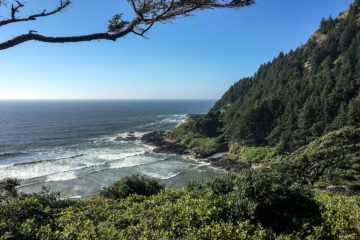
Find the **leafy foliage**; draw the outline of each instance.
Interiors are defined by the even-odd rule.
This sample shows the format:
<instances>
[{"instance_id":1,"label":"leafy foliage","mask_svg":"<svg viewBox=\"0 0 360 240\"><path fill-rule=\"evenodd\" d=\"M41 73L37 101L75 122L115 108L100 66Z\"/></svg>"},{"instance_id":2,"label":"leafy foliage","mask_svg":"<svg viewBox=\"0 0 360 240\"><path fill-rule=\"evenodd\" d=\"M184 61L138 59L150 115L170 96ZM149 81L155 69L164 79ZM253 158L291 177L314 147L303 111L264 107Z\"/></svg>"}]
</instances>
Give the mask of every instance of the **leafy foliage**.
<instances>
[{"instance_id":1,"label":"leafy foliage","mask_svg":"<svg viewBox=\"0 0 360 240\"><path fill-rule=\"evenodd\" d=\"M260 163L269 161L273 160L274 157L275 159L276 154L274 150L274 148L267 146L242 146L238 144L232 144L230 147L229 154L228 156L234 159L239 159L243 161L254 163Z\"/></svg>"},{"instance_id":2,"label":"leafy foliage","mask_svg":"<svg viewBox=\"0 0 360 240\"><path fill-rule=\"evenodd\" d=\"M211 196L216 196L224 201L223 209L225 210L223 218L227 218L233 222L249 220L255 224L259 223L278 232L290 232L300 226L302 221L311 221L316 222L318 215L318 207L315 203L311 192L308 188L298 185L291 186L278 175L273 173L269 169L254 171L244 171L239 175L231 174L211 180L205 183L205 188L210 192Z\"/></svg>"},{"instance_id":3,"label":"leafy foliage","mask_svg":"<svg viewBox=\"0 0 360 240\"><path fill-rule=\"evenodd\" d=\"M227 151L228 147L224 140L224 137L220 134L222 127L221 119L219 114L214 114L210 113L197 121L190 121L183 124L178 127L172 131L169 137L176 142L186 146L190 151L196 155L200 155L206 157L211 155L217 152Z\"/></svg>"},{"instance_id":4,"label":"leafy foliage","mask_svg":"<svg viewBox=\"0 0 360 240\"><path fill-rule=\"evenodd\" d=\"M75 203L68 200L59 200L59 193L50 193L47 189L43 189L40 193L32 194L17 193L12 187L11 191L14 191L11 198L6 201L1 202L0 206L0 239L45 239L44 234L55 229L56 225L54 221L60 212L71 205L76 205ZM8 179L0 182L0 185L5 186L9 186L18 182L13 179Z\"/></svg>"},{"instance_id":5,"label":"leafy foliage","mask_svg":"<svg viewBox=\"0 0 360 240\"><path fill-rule=\"evenodd\" d=\"M179 190L165 189L151 196L132 194L125 198L113 199L105 197L96 197L86 201L81 200L75 201L58 199L58 195L46 191L36 194L17 193L7 202L2 202L0 210L0 239L165 239L283 239L358 239L355 227L360 223L360 196L348 197L320 192L315 192L306 187L299 185L291 185L280 176L267 170L261 171L245 171L239 174L230 174L202 183L189 183L187 187ZM0 182L6 185L9 180ZM137 176L129 179L140 179ZM152 191L151 184L148 192Z\"/></svg>"},{"instance_id":6,"label":"leafy foliage","mask_svg":"<svg viewBox=\"0 0 360 240\"><path fill-rule=\"evenodd\" d=\"M345 127L337 131L332 132L316 140L285 157L275 164L274 168L281 172L282 174L295 181L303 183L313 184L319 181L326 182L331 184L350 183L360 185L360 173L359 169L360 163L360 128L350 127Z\"/></svg>"},{"instance_id":7,"label":"leafy foliage","mask_svg":"<svg viewBox=\"0 0 360 240\"><path fill-rule=\"evenodd\" d=\"M6 179L0 182L0 204L4 202L6 202L13 198L17 196L17 192L16 187L20 185L18 180L16 179Z\"/></svg>"},{"instance_id":8,"label":"leafy foliage","mask_svg":"<svg viewBox=\"0 0 360 240\"><path fill-rule=\"evenodd\" d=\"M146 196L150 196L156 194L162 190L164 186L154 179L145 178L144 176L137 175L128 176L123 178L115 183L109 187L105 188L100 192L100 196L107 198L116 199L122 199L127 197L132 194L136 194Z\"/></svg>"}]
</instances>

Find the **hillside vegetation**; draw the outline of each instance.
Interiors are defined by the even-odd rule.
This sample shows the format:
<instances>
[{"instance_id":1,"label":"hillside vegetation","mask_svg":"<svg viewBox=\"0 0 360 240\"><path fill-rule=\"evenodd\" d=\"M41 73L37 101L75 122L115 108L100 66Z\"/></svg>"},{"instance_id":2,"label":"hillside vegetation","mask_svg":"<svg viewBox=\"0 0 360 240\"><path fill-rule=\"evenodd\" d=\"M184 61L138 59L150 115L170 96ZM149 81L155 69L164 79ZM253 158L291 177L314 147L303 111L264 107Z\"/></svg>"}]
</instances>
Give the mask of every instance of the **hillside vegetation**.
<instances>
[{"instance_id":1,"label":"hillside vegetation","mask_svg":"<svg viewBox=\"0 0 360 240\"><path fill-rule=\"evenodd\" d=\"M322 20L320 27L313 35L306 44L287 54L280 53L278 57L267 63L262 65L252 77L242 79L231 87L214 106L207 115L200 119L184 125L174 132L173 140L180 136L193 134L198 137L222 137L228 144L233 142L245 145L268 145L276 147L279 152L290 152L331 131L336 130L348 125L360 127L360 1L357 0L345 14L335 19Z\"/></svg>"},{"instance_id":2,"label":"hillside vegetation","mask_svg":"<svg viewBox=\"0 0 360 240\"><path fill-rule=\"evenodd\" d=\"M15 188L18 183L12 179L0 182L0 239L24 239L28 240L45 239L63 240L76 239L155 239L247 239L251 240L268 239L289 240L318 239L343 239L354 240L359 239L360 209L358 196L347 197L343 195L314 191L305 186L293 184L275 173L260 170L256 171L245 171L240 174L229 174L204 183L189 183L187 187L179 190L165 189L156 181L137 176L127 177L102 191L100 196L84 201L63 200L45 190L36 194L18 193Z\"/></svg>"},{"instance_id":3,"label":"hillside vegetation","mask_svg":"<svg viewBox=\"0 0 360 240\"><path fill-rule=\"evenodd\" d=\"M270 62L263 64L253 76L242 79L231 87L205 116L195 121L190 121L176 128L170 135L170 139L188 147L189 151L197 155L200 151L204 157L218 152L229 151L228 158L255 163L261 163L281 160L281 165L286 162L289 170L301 166L301 170L316 168L327 160L326 169L320 170L322 177L316 177L316 181L307 179L309 183L313 184L317 181L331 183L356 185L360 186L359 178L360 154L359 137L349 138L348 142L354 145L349 149L343 146L341 140L335 139L349 132L349 126L354 134L359 131L360 121L360 1L356 0L349 9L336 18L323 19L318 30L312 35L306 44L286 54L281 53ZM331 141L327 148L322 148L321 142L327 134ZM341 156L335 156L337 151Z\"/></svg>"}]
</instances>

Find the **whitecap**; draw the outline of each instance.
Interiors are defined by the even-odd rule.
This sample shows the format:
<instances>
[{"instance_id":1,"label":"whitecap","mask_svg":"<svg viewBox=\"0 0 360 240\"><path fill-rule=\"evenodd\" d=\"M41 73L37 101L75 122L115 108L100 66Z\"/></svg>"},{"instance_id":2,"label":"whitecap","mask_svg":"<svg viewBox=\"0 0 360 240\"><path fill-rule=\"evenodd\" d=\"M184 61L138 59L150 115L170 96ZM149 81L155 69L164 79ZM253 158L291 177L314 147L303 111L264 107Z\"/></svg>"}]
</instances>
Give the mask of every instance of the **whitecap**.
<instances>
[{"instance_id":1,"label":"whitecap","mask_svg":"<svg viewBox=\"0 0 360 240\"><path fill-rule=\"evenodd\" d=\"M162 173L158 173L150 171L142 171L142 175L143 174L152 178L154 178L164 180L170 179L175 177L179 175L180 174L182 173L180 172L176 172Z\"/></svg>"},{"instance_id":2,"label":"whitecap","mask_svg":"<svg viewBox=\"0 0 360 240\"><path fill-rule=\"evenodd\" d=\"M153 164L160 162L169 160L169 158L168 157L162 158L155 158L152 156L134 156L132 157L126 158L118 161L114 161L110 163L109 164L110 168L114 168L112 169L119 168L125 168L130 167L143 166Z\"/></svg>"},{"instance_id":3,"label":"whitecap","mask_svg":"<svg viewBox=\"0 0 360 240\"><path fill-rule=\"evenodd\" d=\"M64 181L74 179L78 178L77 177L75 171L70 171L66 172L61 172L49 175L47 177L45 181L46 182L60 181Z\"/></svg>"},{"instance_id":4,"label":"whitecap","mask_svg":"<svg viewBox=\"0 0 360 240\"><path fill-rule=\"evenodd\" d=\"M134 156L145 154L145 151L135 151L137 152L120 153L103 153L96 156L96 157L100 159L107 160L107 162L115 161L118 160L123 159Z\"/></svg>"},{"instance_id":5,"label":"whitecap","mask_svg":"<svg viewBox=\"0 0 360 240\"><path fill-rule=\"evenodd\" d=\"M163 119L158 121L146 124L144 126L148 127L159 126L166 124L173 123L178 124L175 126L181 125L179 124L185 123L188 119L187 114L176 114L172 115L166 115L168 116L161 115L161 117L167 117Z\"/></svg>"}]
</instances>

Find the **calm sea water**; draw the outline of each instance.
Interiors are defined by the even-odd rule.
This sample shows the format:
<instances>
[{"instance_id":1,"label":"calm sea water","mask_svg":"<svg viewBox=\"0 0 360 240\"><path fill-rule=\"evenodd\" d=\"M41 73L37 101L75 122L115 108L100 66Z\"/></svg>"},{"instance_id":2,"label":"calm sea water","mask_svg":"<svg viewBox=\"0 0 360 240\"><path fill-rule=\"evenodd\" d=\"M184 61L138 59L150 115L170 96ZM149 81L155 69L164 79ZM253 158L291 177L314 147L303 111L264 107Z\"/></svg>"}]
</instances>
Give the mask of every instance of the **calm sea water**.
<instances>
[{"instance_id":1,"label":"calm sea water","mask_svg":"<svg viewBox=\"0 0 360 240\"><path fill-rule=\"evenodd\" d=\"M169 186L176 188L181 187L189 180L196 180L200 181L219 175L222 171L212 168L207 164L181 156L153 153L151 147L140 142L117 141L117 137L126 136L128 132L135 132L136 137L155 130L169 130L186 121L186 113L206 113L215 101L201 100L197 101L0 101L0 179L10 178L17 178L21 180L20 191L29 192L39 192L42 186L49 187L51 191L60 191L62 196L72 198L82 197L86 198L97 193L104 187L109 185L125 176L133 174L140 174L155 178Z\"/></svg>"}]
</instances>

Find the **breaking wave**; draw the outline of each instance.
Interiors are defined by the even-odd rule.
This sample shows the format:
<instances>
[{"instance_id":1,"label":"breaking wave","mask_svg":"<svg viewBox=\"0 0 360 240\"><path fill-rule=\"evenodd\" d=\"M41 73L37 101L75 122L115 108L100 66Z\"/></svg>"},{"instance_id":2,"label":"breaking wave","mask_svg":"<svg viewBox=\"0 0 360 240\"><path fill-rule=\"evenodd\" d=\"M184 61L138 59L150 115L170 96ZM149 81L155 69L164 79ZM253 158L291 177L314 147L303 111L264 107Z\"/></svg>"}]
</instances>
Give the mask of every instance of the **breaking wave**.
<instances>
[{"instance_id":1,"label":"breaking wave","mask_svg":"<svg viewBox=\"0 0 360 240\"><path fill-rule=\"evenodd\" d=\"M0 160L8 158L15 157L25 154L26 153L20 152L7 152L3 153L0 153Z\"/></svg>"}]
</instances>

